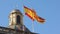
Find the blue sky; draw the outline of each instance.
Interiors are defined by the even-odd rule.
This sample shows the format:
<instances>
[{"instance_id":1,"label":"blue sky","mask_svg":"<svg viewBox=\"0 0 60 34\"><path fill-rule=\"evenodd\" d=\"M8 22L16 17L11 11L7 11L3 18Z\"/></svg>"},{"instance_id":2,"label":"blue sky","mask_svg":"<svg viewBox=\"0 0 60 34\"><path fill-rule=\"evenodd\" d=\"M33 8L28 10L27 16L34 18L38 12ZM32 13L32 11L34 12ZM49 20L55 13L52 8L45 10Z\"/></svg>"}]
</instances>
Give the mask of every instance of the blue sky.
<instances>
[{"instance_id":1,"label":"blue sky","mask_svg":"<svg viewBox=\"0 0 60 34\"><path fill-rule=\"evenodd\" d=\"M36 32L42 34L60 34L60 17L59 19L60 15L60 1L59 3L60 0L0 0L0 26L7 27L8 27L9 22L8 17L10 12L15 9L17 8L18 9L24 14L23 5L27 6L27 7L35 9L35 10L37 14L38 15L46 19L46 22L43 24L40 23L36 21L34 21L34 32ZM32 26L31 23L32 25L32 20L28 17L24 15L24 23L27 28L31 31L32 31ZM18 7L15 6L18 5Z\"/></svg>"}]
</instances>

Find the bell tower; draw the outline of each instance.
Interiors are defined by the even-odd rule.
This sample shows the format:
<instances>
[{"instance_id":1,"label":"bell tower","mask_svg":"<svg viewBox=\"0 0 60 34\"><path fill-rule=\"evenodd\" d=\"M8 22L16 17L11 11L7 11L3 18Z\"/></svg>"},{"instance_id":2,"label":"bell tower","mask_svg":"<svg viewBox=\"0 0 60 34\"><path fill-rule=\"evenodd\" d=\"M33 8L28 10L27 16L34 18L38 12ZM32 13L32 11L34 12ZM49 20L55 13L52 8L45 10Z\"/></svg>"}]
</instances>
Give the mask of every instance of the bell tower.
<instances>
[{"instance_id":1,"label":"bell tower","mask_svg":"<svg viewBox=\"0 0 60 34\"><path fill-rule=\"evenodd\" d=\"M22 29L23 23L23 14L17 9L13 10L12 10L9 16L9 28L16 29Z\"/></svg>"}]
</instances>

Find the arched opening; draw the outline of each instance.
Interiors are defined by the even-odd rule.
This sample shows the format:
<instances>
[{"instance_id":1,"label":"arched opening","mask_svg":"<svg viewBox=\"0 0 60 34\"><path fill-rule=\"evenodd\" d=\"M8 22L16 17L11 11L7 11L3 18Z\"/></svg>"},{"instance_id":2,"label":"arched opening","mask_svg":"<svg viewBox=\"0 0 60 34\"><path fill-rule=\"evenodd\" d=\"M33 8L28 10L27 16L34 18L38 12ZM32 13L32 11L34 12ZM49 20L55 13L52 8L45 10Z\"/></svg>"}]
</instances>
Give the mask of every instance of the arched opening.
<instances>
[{"instance_id":1,"label":"arched opening","mask_svg":"<svg viewBox=\"0 0 60 34\"><path fill-rule=\"evenodd\" d=\"M17 21L16 19L17 24L20 24L20 17L21 16L17 15Z\"/></svg>"}]
</instances>

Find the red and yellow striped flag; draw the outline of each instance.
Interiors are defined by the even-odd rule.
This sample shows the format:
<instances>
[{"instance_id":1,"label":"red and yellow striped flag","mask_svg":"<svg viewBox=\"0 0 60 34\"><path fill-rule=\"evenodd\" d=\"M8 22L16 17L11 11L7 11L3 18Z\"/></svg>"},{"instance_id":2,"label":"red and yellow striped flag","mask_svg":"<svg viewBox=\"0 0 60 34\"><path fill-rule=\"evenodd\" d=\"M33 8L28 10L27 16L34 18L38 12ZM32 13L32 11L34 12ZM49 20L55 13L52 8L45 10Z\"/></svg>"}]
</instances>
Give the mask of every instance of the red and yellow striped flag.
<instances>
[{"instance_id":1,"label":"red and yellow striped flag","mask_svg":"<svg viewBox=\"0 0 60 34\"><path fill-rule=\"evenodd\" d=\"M45 19L42 18L37 15L35 11L31 9L26 7L25 5L24 7L25 15L26 15L32 19L33 21L36 20L41 23L45 22Z\"/></svg>"},{"instance_id":2,"label":"red and yellow striped flag","mask_svg":"<svg viewBox=\"0 0 60 34\"><path fill-rule=\"evenodd\" d=\"M25 15L26 15L32 19L34 22L34 14L33 10L30 9L25 6L24 7Z\"/></svg>"}]
</instances>

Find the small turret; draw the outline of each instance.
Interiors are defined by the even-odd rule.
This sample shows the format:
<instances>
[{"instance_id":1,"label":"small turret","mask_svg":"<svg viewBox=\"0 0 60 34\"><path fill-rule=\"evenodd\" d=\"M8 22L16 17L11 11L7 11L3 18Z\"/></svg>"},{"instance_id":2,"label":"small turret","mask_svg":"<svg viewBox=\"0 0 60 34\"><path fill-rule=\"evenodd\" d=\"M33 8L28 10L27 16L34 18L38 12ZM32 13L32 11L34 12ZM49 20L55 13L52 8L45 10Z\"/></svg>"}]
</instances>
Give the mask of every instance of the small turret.
<instances>
[{"instance_id":1,"label":"small turret","mask_svg":"<svg viewBox=\"0 0 60 34\"><path fill-rule=\"evenodd\" d=\"M13 10L12 10L9 16L9 28L16 29L21 29L22 31L23 21L23 14L17 9Z\"/></svg>"}]
</instances>

